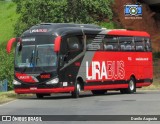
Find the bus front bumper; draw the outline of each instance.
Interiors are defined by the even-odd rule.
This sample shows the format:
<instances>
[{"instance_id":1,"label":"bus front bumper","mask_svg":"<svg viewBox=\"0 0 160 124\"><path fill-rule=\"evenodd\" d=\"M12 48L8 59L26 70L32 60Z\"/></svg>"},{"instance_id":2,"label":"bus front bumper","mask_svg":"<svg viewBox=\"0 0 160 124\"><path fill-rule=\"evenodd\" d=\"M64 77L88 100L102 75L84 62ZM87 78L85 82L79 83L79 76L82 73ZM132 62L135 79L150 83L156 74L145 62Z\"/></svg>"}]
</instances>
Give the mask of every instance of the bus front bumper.
<instances>
[{"instance_id":1,"label":"bus front bumper","mask_svg":"<svg viewBox=\"0 0 160 124\"><path fill-rule=\"evenodd\" d=\"M33 94L40 93L45 93L43 94L47 93L45 94L52 93L59 93L70 92L74 91L74 87L69 87L55 88L41 88L31 87L29 88L18 88L14 89L15 93L20 94L31 94L29 93Z\"/></svg>"}]
</instances>

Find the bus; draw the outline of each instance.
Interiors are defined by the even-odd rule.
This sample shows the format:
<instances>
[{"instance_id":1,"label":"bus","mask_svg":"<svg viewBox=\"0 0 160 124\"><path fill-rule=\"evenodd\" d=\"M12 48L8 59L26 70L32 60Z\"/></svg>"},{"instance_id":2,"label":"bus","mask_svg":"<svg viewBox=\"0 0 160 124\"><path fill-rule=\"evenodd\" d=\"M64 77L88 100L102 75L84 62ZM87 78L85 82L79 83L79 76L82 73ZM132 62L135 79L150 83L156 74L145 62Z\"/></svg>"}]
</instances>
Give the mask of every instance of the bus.
<instances>
[{"instance_id":1,"label":"bus","mask_svg":"<svg viewBox=\"0 0 160 124\"><path fill-rule=\"evenodd\" d=\"M91 91L95 95L105 94L109 90L119 90L123 94L130 94L136 92L136 89L142 87L151 85L153 81L152 51L150 36L147 32L139 31L134 31L122 29L105 29L93 24L81 24L59 23L44 23L33 26L19 37L10 39L7 45L7 52L10 53L12 48L13 43L16 43L15 54L14 79L13 82L15 93L20 94L36 94L37 98L42 98L50 95L53 93L70 93L74 98L78 98L82 90L83 91Z\"/></svg>"}]
</instances>

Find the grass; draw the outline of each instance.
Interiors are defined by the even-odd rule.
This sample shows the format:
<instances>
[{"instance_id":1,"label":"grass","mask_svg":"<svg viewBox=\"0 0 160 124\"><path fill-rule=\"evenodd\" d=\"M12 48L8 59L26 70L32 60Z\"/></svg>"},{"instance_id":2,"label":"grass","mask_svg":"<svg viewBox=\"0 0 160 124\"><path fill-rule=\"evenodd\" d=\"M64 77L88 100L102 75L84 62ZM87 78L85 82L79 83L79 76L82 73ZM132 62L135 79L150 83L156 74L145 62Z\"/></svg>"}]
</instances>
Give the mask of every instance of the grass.
<instances>
[{"instance_id":1,"label":"grass","mask_svg":"<svg viewBox=\"0 0 160 124\"><path fill-rule=\"evenodd\" d=\"M160 59L159 58L155 58L157 59L154 59L154 63L153 67L154 75L153 84L147 87L143 87L142 90L160 90Z\"/></svg>"},{"instance_id":2,"label":"grass","mask_svg":"<svg viewBox=\"0 0 160 124\"><path fill-rule=\"evenodd\" d=\"M154 79L153 85L152 83L150 86L141 88L141 90L159 90L160 92L160 79L156 79L158 78Z\"/></svg>"},{"instance_id":3,"label":"grass","mask_svg":"<svg viewBox=\"0 0 160 124\"><path fill-rule=\"evenodd\" d=\"M16 13L16 4L10 1L0 1L0 43L8 41L8 40L14 36L14 26L17 20L18 16Z\"/></svg>"},{"instance_id":4,"label":"grass","mask_svg":"<svg viewBox=\"0 0 160 124\"><path fill-rule=\"evenodd\" d=\"M1 101L0 99L0 104L8 102L13 100L16 99L17 95L12 91L8 92L0 92L0 97Z\"/></svg>"},{"instance_id":5,"label":"grass","mask_svg":"<svg viewBox=\"0 0 160 124\"><path fill-rule=\"evenodd\" d=\"M8 102L9 102L18 98L22 98L32 96L32 94L26 94L18 95L15 93L13 92L15 91L9 91L7 92L0 92L0 104L2 104Z\"/></svg>"}]
</instances>

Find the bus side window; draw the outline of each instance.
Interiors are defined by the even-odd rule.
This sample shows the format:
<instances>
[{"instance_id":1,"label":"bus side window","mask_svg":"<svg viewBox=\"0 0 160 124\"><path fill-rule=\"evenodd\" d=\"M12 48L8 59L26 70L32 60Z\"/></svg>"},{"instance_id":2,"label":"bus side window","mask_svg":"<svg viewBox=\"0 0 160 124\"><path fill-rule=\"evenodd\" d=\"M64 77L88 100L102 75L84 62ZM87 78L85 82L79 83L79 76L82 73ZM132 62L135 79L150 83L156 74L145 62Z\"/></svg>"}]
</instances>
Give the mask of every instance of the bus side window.
<instances>
[{"instance_id":1,"label":"bus side window","mask_svg":"<svg viewBox=\"0 0 160 124\"><path fill-rule=\"evenodd\" d=\"M133 37L119 37L119 46L121 51L134 51L135 49L135 45Z\"/></svg>"},{"instance_id":2,"label":"bus side window","mask_svg":"<svg viewBox=\"0 0 160 124\"><path fill-rule=\"evenodd\" d=\"M145 42L143 37L135 37L135 38L136 51L145 51Z\"/></svg>"},{"instance_id":3,"label":"bus side window","mask_svg":"<svg viewBox=\"0 0 160 124\"><path fill-rule=\"evenodd\" d=\"M62 39L61 45L60 60L60 66L62 66L65 64L63 63L68 63L69 61L73 59L79 54L83 51L84 44L83 41L83 37L78 35L79 36L67 36Z\"/></svg>"},{"instance_id":4,"label":"bus side window","mask_svg":"<svg viewBox=\"0 0 160 124\"><path fill-rule=\"evenodd\" d=\"M117 37L112 36L109 36L105 37L103 41L104 43L104 50L107 51L118 51L118 42Z\"/></svg>"},{"instance_id":5,"label":"bus side window","mask_svg":"<svg viewBox=\"0 0 160 124\"><path fill-rule=\"evenodd\" d=\"M148 38L144 38L145 42L145 50L148 51L152 51L150 39Z\"/></svg>"},{"instance_id":6,"label":"bus side window","mask_svg":"<svg viewBox=\"0 0 160 124\"><path fill-rule=\"evenodd\" d=\"M69 36L71 37L67 37L66 41L67 39L68 53L67 61L69 61L73 59L79 54L83 51L83 45L84 47L83 42L83 37L81 36Z\"/></svg>"},{"instance_id":7,"label":"bus side window","mask_svg":"<svg viewBox=\"0 0 160 124\"><path fill-rule=\"evenodd\" d=\"M96 36L98 35L93 34L90 34L86 35L86 50L91 51L97 51L101 50L99 51L103 50L103 43L104 42L99 42L101 40L102 41L103 38L101 37ZM98 39L98 42L96 42L97 41ZM97 37L99 38L96 38Z\"/></svg>"},{"instance_id":8,"label":"bus side window","mask_svg":"<svg viewBox=\"0 0 160 124\"><path fill-rule=\"evenodd\" d=\"M94 35L87 35L86 40L86 49L89 50L92 48L92 43L95 37Z\"/></svg>"},{"instance_id":9,"label":"bus side window","mask_svg":"<svg viewBox=\"0 0 160 124\"><path fill-rule=\"evenodd\" d=\"M70 52L77 51L81 50L82 49L82 45L80 43L78 38L76 37L68 37L67 40L67 44Z\"/></svg>"}]
</instances>

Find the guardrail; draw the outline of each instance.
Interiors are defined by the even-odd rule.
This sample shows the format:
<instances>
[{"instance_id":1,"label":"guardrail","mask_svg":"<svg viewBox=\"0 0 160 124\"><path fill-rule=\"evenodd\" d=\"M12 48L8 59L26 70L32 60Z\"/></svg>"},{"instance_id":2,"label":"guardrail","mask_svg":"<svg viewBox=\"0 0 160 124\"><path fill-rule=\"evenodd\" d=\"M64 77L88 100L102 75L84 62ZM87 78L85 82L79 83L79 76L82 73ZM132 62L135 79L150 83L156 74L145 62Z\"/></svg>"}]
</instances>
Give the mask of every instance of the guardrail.
<instances>
[{"instance_id":1,"label":"guardrail","mask_svg":"<svg viewBox=\"0 0 160 124\"><path fill-rule=\"evenodd\" d=\"M0 92L4 92L8 91L8 80L6 79L2 81L0 81Z\"/></svg>"}]
</instances>

